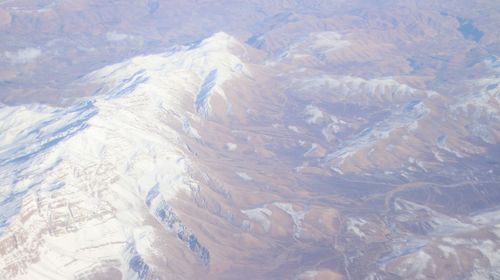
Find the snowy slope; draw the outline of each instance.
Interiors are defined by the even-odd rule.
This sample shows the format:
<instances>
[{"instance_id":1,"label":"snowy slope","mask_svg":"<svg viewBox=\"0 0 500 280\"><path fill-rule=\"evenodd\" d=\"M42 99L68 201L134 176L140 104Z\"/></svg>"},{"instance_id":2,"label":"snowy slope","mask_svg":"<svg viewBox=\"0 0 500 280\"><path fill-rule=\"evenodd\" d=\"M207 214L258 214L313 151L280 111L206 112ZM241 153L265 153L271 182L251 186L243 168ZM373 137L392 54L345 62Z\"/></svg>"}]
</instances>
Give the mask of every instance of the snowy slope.
<instances>
[{"instance_id":1,"label":"snowy slope","mask_svg":"<svg viewBox=\"0 0 500 280\"><path fill-rule=\"evenodd\" d=\"M126 279L141 279L154 276L154 260L161 254L152 246L158 238L156 224L161 224L164 231L198 259L200 267L210 263L209 249L199 242L193 232L180 220L168 203L179 192L187 192L198 183L191 177L189 156L185 151L183 127L189 126L188 116L195 118L196 112L206 116L210 114L210 98L215 94L223 95L221 84L245 71L243 64L232 52L241 47L231 36L220 33L191 46L177 47L166 53L139 57L95 71L83 78L82 82L101 85L97 96L67 108L60 108L38 105L1 107L0 148L0 245L0 278L4 279L69 279L100 274L121 273Z\"/></svg>"}]
</instances>

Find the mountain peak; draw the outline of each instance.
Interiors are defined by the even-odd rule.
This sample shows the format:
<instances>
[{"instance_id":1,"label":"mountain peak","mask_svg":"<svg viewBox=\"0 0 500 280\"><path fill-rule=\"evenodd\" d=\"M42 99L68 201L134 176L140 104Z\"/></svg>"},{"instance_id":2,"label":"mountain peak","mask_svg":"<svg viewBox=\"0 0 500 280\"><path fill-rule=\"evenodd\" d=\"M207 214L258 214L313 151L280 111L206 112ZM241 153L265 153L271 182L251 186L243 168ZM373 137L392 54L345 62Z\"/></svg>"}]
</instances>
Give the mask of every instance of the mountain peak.
<instances>
[{"instance_id":1,"label":"mountain peak","mask_svg":"<svg viewBox=\"0 0 500 280\"><path fill-rule=\"evenodd\" d=\"M219 94L226 100L221 86L225 82L243 73L249 74L237 53L238 48L244 49L243 45L230 35L223 32L218 32L208 38L191 45L174 48L167 52L157 54L138 56L123 62L102 68L91 73L84 78L84 83L96 84L100 86L99 94L112 98L130 94L146 94L150 96L159 96L163 99L168 99L163 103L173 105L170 107L178 107L179 101L185 98L191 98L196 110L203 115L208 116L210 109L210 98L215 93Z\"/></svg>"},{"instance_id":2,"label":"mountain peak","mask_svg":"<svg viewBox=\"0 0 500 280\"><path fill-rule=\"evenodd\" d=\"M233 47L243 47L243 46L236 38L229 34L221 31L216 33L215 33L209 37L200 41L199 47L203 48L204 49L221 49L225 48L225 49Z\"/></svg>"}]
</instances>

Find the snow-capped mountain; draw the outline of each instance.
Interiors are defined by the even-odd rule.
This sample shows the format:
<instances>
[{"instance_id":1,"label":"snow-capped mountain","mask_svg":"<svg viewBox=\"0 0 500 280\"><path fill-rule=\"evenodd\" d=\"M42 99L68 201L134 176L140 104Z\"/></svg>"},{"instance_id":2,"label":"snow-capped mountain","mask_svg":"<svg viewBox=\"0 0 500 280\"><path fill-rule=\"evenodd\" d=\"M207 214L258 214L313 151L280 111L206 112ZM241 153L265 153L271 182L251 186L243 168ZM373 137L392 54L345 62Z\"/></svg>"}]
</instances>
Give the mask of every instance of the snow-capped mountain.
<instances>
[{"instance_id":1,"label":"snow-capped mountain","mask_svg":"<svg viewBox=\"0 0 500 280\"><path fill-rule=\"evenodd\" d=\"M456 82L461 95L442 92L411 75L384 75L386 64L377 60L388 52L382 39L339 32L312 32L281 48L291 38L270 36L284 26L270 19L271 30L250 36L246 44L222 31L195 43L169 48L166 52L139 56L93 71L67 86L76 90L92 90L92 94L64 106L33 104L0 106L0 279L399 279L499 277L498 221L499 181L498 143L500 139L498 70L496 57L478 62L484 69L484 77ZM372 76L354 70L350 75L331 69L331 64L357 63L367 57L382 65ZM302 19L287 15L285 20L291 24ZM375 46L373 53L366 55L366 45Z\"/></svg>"},{"instance_id":2,"label":"snow-capped mountain","mask_svg":"<svg viewBox=\"0 0 500 280\"><path fill-rule=\"evenodd\" d=\"M179 192L190 192L200 184L193 176L191 155L183 137L200 137L190 122L199 122L211 112L210 99L215 95L225 98L221 87L224 82L236 76L248 75L242 61L231 52L243 49L238 42L227 34L219 33L194 45L176 48L166 53L139 57L90 73L79 82L100 84L101 88L95 97L84 99L65 109L42 105L4 106L0 109L2 118L1 157L1 187L2 274L7 278L39 279L67 279L73 276L105 272L109 263L118 263L119 273L130 279L143 278L155 269L154 258L163 258L162 252L154 246L166 235L179 244L171 247L185 247L198 260L200 268L210 264L210 252L168 204Z\"/></svg>"}]
</instances>

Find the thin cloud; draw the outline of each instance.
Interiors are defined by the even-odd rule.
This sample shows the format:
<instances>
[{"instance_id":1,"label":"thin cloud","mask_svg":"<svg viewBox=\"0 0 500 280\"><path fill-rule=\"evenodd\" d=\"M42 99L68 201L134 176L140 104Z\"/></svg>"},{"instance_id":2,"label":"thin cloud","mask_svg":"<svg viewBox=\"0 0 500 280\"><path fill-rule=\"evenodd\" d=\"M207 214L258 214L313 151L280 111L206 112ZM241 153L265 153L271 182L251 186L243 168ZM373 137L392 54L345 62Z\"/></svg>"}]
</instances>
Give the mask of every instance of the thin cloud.
<instances>
[{"instance_id":1,"label":"thin cloud","mask_svg":"<svg viewBox=\"0 0 500 280\"><path fill-rule=\"evenodd\" d=\"M113 31L106 33L106 39L109 41L114 42L121 41L129 39L133 39L133 36L128 35L123 33L120 33Z\"/></svg>"},{"instance_id":2,"label":"thin cloud","mask_svg":"<svg viewBox=\"0 0 500 280\"><path fill-rule=\"evenodd\" d=\"M142 37L138 36L131 35L114 31L110 31L106 33L106 38L108 42L115 43L123 43L123 42L141 45L143 44L143 40Z\"/></svg>"},{"instance_id":3,"label":"thin cloud","mask_svg":"<svg viewBox=\"0 0 500 280\"><path fill-rule=\"evenodd\" d=\"M5 57L9 59L11 63L16 64L24 64L32 62L41 56L42 52L40 49L36 48L23 48L25 49L21 49L16 52L12 53L8 51L4 52Z\"/></svg>"},{"instance_id":4,"label":"thin cloud","mask_svg":"<svg viewBox=\"0 0 500 280\"><path fill-rule=\"evenodd\" d=\"M134 40L135 38L134 36L123 33L120 33L115 31L111 31L107 33L106 34L106 39L111 42L117 42L125 40Z\"/></svg>"}]
</instances>

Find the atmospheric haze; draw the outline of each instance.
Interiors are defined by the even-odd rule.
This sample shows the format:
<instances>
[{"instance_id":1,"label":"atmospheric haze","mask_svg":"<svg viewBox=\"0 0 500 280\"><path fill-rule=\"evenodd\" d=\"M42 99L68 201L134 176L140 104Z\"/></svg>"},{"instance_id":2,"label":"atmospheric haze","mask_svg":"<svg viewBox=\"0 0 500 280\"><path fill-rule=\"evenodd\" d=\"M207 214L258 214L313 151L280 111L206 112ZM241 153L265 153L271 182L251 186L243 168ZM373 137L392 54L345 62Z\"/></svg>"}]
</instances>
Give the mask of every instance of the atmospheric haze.
<instances>
[{"instance_id":1,"label":"atmospheric haze","mask_svg":"<svg viewBox=\"0 0 500 280\"><path fill-rule=\"evenodd\" d=\"M285 0L139 0L135 1L61 0L3 0L0 9L0 279L38 280L97 279L360 279L500 279L500 5L499 1Z\"/></svg>"}]
</instances>

